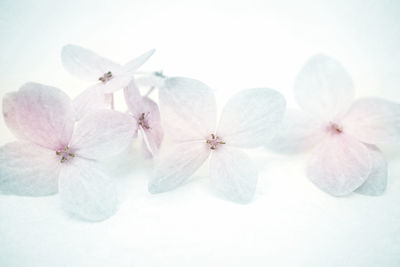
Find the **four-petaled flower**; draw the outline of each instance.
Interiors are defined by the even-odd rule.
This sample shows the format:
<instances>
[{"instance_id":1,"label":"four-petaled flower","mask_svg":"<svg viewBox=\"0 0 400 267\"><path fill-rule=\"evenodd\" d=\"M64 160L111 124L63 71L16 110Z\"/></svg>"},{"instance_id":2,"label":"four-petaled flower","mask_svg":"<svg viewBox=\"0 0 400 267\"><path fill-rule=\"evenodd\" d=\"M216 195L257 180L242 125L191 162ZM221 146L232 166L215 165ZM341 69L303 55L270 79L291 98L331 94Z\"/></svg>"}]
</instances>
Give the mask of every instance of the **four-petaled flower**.
<instances>
[{"instance_id":1,"label":"four-petaled flower","mask_svg":"<svg viewBox=\"0 0 400 267\"><path fill-rule=\"evenodd\" d=\"M286 116L279 132L268 147L285 152L297 152L315 145L319 144L308 163L307 176L318 187L331 195L338 196L348 195L354 191L362 194L373 195L379 195L383 193L386 187L387 173L387 164L381 152L375 145L380 144L394 144L400 142L400 105L380 98L361 98L353 102L354 92L352 80L350 76L338 62L324 55L316 55L309 60L300 72L296 80L294 91L297 102L304 111L289 111Z\"/></svg>"},{"instance_id":2,"label":"four-petaled flower","mask_svg":"<svg viewBox=\"0 0 400 267\"><path fill-rule=\"evenodd\" d=\"M98 160L106 159L119 153L131 143L132 137L137 128L133 118L127 114L105 109L94 112L84 117L75 125L75 120L72 102L66 94L56 88L34 83L28 83L21 87L19 91L7 94L3 100L3 113L6 124L20 141L9 143L0 148L0 193L30 196L41 196L54 194L59 191L61 203L65 210L76 216L87 220L96 221L103 220L111 216L116 211L117 199L114 182L101 170Z\"/></svg>"},{"instance_id":3,"label":"four-petaled flower","mask_svg":"<svg viewBox=\"0 0 400 267\"><path fill-rule=\"evenodd\" d=\"M66 70L72 74L84 80L97 83L87 89L74 99L73 104L76 111L76 115L78 120L84 115L90 111L110 106L113 108L113 104L112 93L126 87L132 79L138 68L144 64L152 55L156 51L153 49L123 65L118 64L100 56L89 50L75 45L65 45L62 50L62 62Z\"/></svg>"},{"instance_id":4,"label":"four-petaled flower","mask_svg":"<svg viewBox=\"0 0 400 267\"><path fill-rule=\"evenodd\" d=\"M217 115L215 98L212 90L204 84L198 81L186 78L167 78L163 89L159 91L161 113L165 133L175 141L174 147L164 155L162 152L149 183L149 192L158 193L171 190L185 183L206 160L212 154L210 161L210 174L214 189L227 199L241 203L246 203L252 200L255 192L258 176L258 172L256 167L249 158L240 148L253 148L263 145L273 136L283 117L286 105L285 100L281 94L274 90L261 88L244 90L231 98L223 109L218 128L216 126Z\"/></svg>"},{"instance_id":5,"label":"four-petaled flower","mask_svg":"<svg viewBox=\"0 0 400 267\"><path fill-rule=\"evenodd\" d=\"M154 156L158 151L160 147L163 137L163 132L161 127L160 114L158 106L153 100L146 96L141 96L139 91L135 84L136 83L132 80L128 86L124 90L125 100L127 105L129 109L129 113L137 120L138 130L140 130L143 140L143 146L150 156ZM138 135L136 131L135 136Z\"/></svg>"}]
</instances>

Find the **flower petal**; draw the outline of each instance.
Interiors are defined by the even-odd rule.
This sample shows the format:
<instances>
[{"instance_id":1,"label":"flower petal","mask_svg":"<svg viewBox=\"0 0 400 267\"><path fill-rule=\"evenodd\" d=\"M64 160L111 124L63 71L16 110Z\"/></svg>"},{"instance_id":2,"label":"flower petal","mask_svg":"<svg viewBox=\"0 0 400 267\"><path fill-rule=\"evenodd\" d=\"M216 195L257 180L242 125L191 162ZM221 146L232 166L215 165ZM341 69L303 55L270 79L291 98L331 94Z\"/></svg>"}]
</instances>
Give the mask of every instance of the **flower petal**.
<instances>
[{"instance_id":1,"label":"flower petal","mask_svg":"<svg viewBox=\"0 0 400 267\"><path fill-rule=\"evenodd\" d=\"M132 74L140 67L154 54L156 50L155 49L151 49L143 54L127 63L123 66L123 72L129 73Z\"/></svg>"},{"instance_id":2,"label":"flower petal","mask_svg":"<svg viewBox=\"0 0 400 267\"><path fill-rule=\"evenodd\" d=\"M383 194L386 188L387 182L388 171L387 167L387 163L381 151L376 146L368 145L369 150L371 158L371 167L372 165L371 171L366 181L358 188L357 188L355 192L366 195L377 196Z\"/></svg>"},{"instance_id":3,"label":"flower petal","mask_svg":"<svg viewBox=\"0 0 400 267\"><path fill-rule=\"evenodd\" d=\"M245 147L255 147L267 144L276 132L283 119L286 107L286 102L283 96L278 92L271 89L258 88L244 90L234 96L228 101L223 110L217 132L217 135L230 146Z\"/></svg>"},{"instance_id":4,"label":"flower petal","mask_svg":"<svg viewBox=\"0 0 400 267\"><path fill-rule=\"evenodd\" d=\"M153 156L157 154L162 142L163 136L163 131L161 126L160 113L157 105L154 101L147 97L142 98L143 111L146 115L147 120L150 128L149 129L145 129L141 126L144 141L149 151Z\"/></svg>"},{"instance_id":5,"label":"flower petal","mask_svg":"<svg viewBox=\"0 0 400 267\"><path fill-rule=\"evenodd\" d=\"M168 78L165 83L165 87L159 91L160 105L164 131L173 139L178 141L195 140L202 140L208 137L215 130L216 122L216 104L213 92L208 86L201 82L196 80L187 78L176 77L174 78Z\"/></svg>"},{"instance_id":6,"label":"flower petal","mask_svg":"<svg viewBox=\"0 0 400 267\"><path fill-rule=\"evenodd\" d=\"M122 72L122 66L107 59L99 56L93 52L85 48L75 45L70 44L63 47L61 55L63 65L65 69L73 75L85 80L92 81L97 81L106 73L110 71L114 74L118 74Z\"/></svg>"},{"instance_id":7,"label":"flower petal","mask_svg":"<svg viewBox=\"0 0 400 267\"><path fill-rule=\"evenodd\" d=\"M333 59L327 56L319 54L314 56L307 62L298 75L295 82L294 92L298 103L304 110L313 114L324 118L330 120L334 119L336 115L346 111L353 100L354 96L353 82L350 76L340 63Z\"/></svg>"},{"instance_id":8,"label":"flower petal","mask_svg":"<svg viewBox=\"0 0 400 267\"><path fill-rule=\"evenodd\" d=\"M39 145L52 149L58 149L68 144L73 130L74 121L74 114L72 102L66 94L59 89L49 86L33 83L27 83L18 90L17 100L15 111L16 118L21 131L27 139Z\"/></svg>"},{"instance_id":9,"label":"flower petal","mask_svg":"<svg viewBox=\"0 0 400 267\"><path fill-rule=\"evenodd\" d=\"M23 133L18 124L16 115L17 103L18 92L13 92L11 93L7 93L3 98L3 117L5 122L7 126L14 135L19 139L24 139L26 138Z\"/></svg>"},{"instance_id":10,"label":"flower petal","mask_svg":"<svg viewBox=\"0 0 400 267\"><path fill-rule=\"evenodd\" d=\"M400 104L377 98L363 98L354 102L349 111L343 119L343 130L366 143L373 144L391 144L400 143Z\"/></svg>"},{"instance_id":11,"label":"flower petal","mask_svg":"<svg viewBox=\"0 0 400 267\"><path fill-rule=\"evenodd\" d=\"M273 137L271 141L266 147L267 148L280 153L298 153L310 149L320 141L323 136L323 122L318 120L302 111L298 110L288 110L285 115L282 123L278 129L278 133Z\"/></svg>"},{"instance_id":12,"label":"flower petal","mask_svg":"<svg viewBox=\"0 0 400 267\"><path fill-rule=\"evenodd\" d=\"M307 170L307 174L310 180L317 186L324 191L335 196L341 196L349 194L355 190L366 181L371 170L371 161L369 152L366 146L351 136L342 133L340 134L333 134L326 139L323 144L318 147L311 158Z\"/></svg>"},{"instance_id":13,"label":"flower petal","mask_svg":"<svg viewBox=\"0 0 400 267\"><path fill-rule=\"evenodd\" d=\"M137 130L137 124L132 116L115 111L109 110L99 110L86 116L81 120L78 123L70 144L71 151L82 157L92 159L100 159L114 156L127 148L132 141L134 135Z\"/></svg>"},{"instance_id":14,"label":"flower petal","mask_svg":"<svg viewBox=\"0 0 400 267\"><path fill-rule=\"evenodd\" d=\"M120 74L115 76L110 80L105 83L101 83L102 87L104 93L112 93L116 91L120 90L124 88L130 83L133 78L132 76L124 74Z\"/></svg>"},{"instance_id":15,"label":"flower petal","mask_svg":"<svg viewBox=\"0 0 400 267\"><path fill-rule=\"evenodd\" d=\"M79 158L75 158L62 167L59 179L59 186L61 205L66 211L75 216L82 219L92 221L102 221L112 216L117 211L117 196L115 186L112 180L103 173L98 163L88 160Z\"/></svg>"},{"instance_id":16,"label":"flower petal","mask_svg":"<svg viewBox=\"0 0 400 267\"><path fill-rule=\"evenodd\" d=\"M139 87L142 88L149 88L153 87L158 88L163 88L165 84L166 77L161 73L154 72L147 75L139 76L141 77L136 78L136 82Z\"/></svg>"},{"instance_id":17,"label":"flower petal","mask_svg":"<svg viewBox=\"0 0 400 267\"><path fill-rule=\"evenodd\" d=\"M76 120L80 120L84 116L89 113L99 109L104 109L105 107L105 96L101 87L98 83L95 85L90 87L84 91L73 100L73 105L75 112L76 116Z\"/></svg>"},{"instance_id":18,"label":"flower petal","mask_svg":"<svg viewBox=\"0 0 400 267\"><path fill-rule=\"evenodd\" d=\"M132 79L128 85L124 89L124 93L125 101L127 105L130 112L135 116L139 115L142 111L143 113L143 108L142 97L138 88L135 82L136 81Z\"/></svg>"},{"instance_id":19,"label":"flower petal","mask_svg":"<svg viewBox=\"0 0 400 267\"><path fill-rule=\"evenodd\" d=\"M11 142L0 148L0 192L7 194L12 194L26 196L43 196L55 194L58 190L58 177L60 166L60 159L56 156L55 152L32 143L24 142Z\"/></svg>"},{"instance_id":20,"label":"flower petal","mask_svg":"<svg viewBox=\"0 0 400 267\"><path fill-rule=\"evenodd\" d=\"M223 147L216 149L213 153L210 160L210 173L212 186L217 192L227 199L235 202L244 204L250 202L253 198L255 193L258 177L257 167L255 165L245 153L235 148L232 148L228 146L223 146Z\"/></svg>"},{"instance_id":21,"label":"flower petal","mask_svg":"<svg viewBox=\"0 0 400 267\"><path fill-rule=\"evenodd\" d=\"M154 193L160 193L172 190L183 184L198 170L208 157L210 153L210 149L206 146L205 142L186 142L177 144L167 153L162 155L158 161L153 174L150 179L148 187L149 192Z\"/></svg>"}]
</instances>

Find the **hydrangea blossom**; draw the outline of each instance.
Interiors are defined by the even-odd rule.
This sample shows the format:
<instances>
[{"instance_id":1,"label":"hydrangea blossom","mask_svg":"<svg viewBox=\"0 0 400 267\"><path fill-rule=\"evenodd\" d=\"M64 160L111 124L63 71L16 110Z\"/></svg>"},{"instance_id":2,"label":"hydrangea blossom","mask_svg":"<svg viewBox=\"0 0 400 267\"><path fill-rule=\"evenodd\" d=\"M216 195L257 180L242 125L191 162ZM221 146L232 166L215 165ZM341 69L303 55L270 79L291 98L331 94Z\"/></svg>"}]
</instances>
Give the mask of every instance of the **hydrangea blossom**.
<instances>
[{"instance_id":1,"label":"hydrangea blossom","mask_svg":"<svg viewBox=\"0 0 400 267\"><path fill-rule=\"evenodd\" d=\"M87 115L75 125L75 120L72 102L66 94L56 88L34 83L28 83L21 87L19 91L8 94L3 98L3 113L6 124L17 137L19 141L9 143L0 148L0 193L27 196L42 196L56 194L59 190L62 207L68 212L83 219L94 221L104 220L116 212L117 200L114 182L102 171L98 161L118 154L128 146L136 129L136 124L131 116L110 110L100 110Z\"/></svg>"},{"instance_id":2,"label":"hydrangea blossom","mask_svg":"<svg viewBox=\"0 0 400 267\"><path fill-rule=\"evenodd\" d=\"M387 173L387 164L382 153L376 145L383 144L394 144L400 142L400 105L380 98L361 98L353 102L354 96L353 80L340 63L324 55L316 55L308 61L298 75L294 89L296 100L303 111L295 110L288 112L281 127L280 131L272 141L269 147L282 152L297 152L317 146L308 164L307 171L308 178L317 186L324 191L335 196L342 196L347 195L355 191L362 194L371 195L379 195L383 193L386 187Z\"/></svg>"},{"instance_id":3,"label":"hydrangea blossom","mask_svg":"<svg viewBox=\"0 0 400 267\"><path fill-rule=\"evenodd\" d=\"M153 49L147 52L123 65L118 64L112 61L102 57L87 49L74 45L67 45L63 47L61 56L64 67L68 71L73 75L90 82L96 83L80 94L74 101L74 106L77 112L77 120L89 111L105 107L105 105L110 105L113 109L112 93L126 87L132 79L138 68L144 64L152 55L156 51Z\"/></svg>"},{"instance_id":4,"label":"hydrangea blossom","mask_svg":"<svg viewBox=\"0 0 400 267\"><path fill-rule=\"evenodd\" d=\"M255 192L258 176L257 168L241 148L253 148L263 145L268 139L272 137L283 117L285 109L285 100L281 94L273 90L260 88L244 90L232 97L228 102L222 112L218 127L216 121L217 115L215 98L211 89L202 82L186 78L168 78L163 89L159 91L161 113L165 133L175 141L174 146L166 154L161 154L149 183L149 192L158 193L171 190L185 183L193 174L210 156L210 172L213 188L224 197L232 201L240 203L246 203L252 200Z\"/></svg>"},{"instance_id":5,"label":"hydrangea blossom","mask_svg":"<svg viewBox=\"0 0 400 267\"><path fill-rule=\"evenodd\" d=\"M134 117L137 123L138 129L141 133L143 140L143 147L147 152L149 156L154 156L158 151L160 147L163 137L163 132L161 127L160 114L158 106L153 100L146 96L141 96L139 91L133 79L128 86L124 90L125 100L127 105L129 109L129 113Z\"/></svg>"}]
</instances>

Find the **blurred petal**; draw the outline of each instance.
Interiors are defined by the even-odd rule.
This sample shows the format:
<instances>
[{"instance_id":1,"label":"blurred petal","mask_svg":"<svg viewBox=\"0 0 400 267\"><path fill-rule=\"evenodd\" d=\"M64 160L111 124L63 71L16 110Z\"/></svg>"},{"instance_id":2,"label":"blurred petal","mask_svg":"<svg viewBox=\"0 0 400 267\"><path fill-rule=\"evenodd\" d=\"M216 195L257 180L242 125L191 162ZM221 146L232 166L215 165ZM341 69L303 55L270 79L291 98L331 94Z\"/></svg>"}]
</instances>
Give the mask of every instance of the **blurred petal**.
<instances>
[{"instance_id":1,"label":"blurred petal","mask_svg":"<svg viewBox=\"0 0 400 267\"><path fill-rule=\"evenodd\" d=\"M369 150L371 158L371 167L372 165L371 171L365 183L363 183L360 187L356 189L356 192L361 194L375 196L382 195L386 189L388 172L387 163L381 151L376 146L368 145Z\"/></svg>"},{"instance_id":2,"label":"blurred petal","mask_svg":"<svg viewBox=\"0 0 400 267\"><path fill-rule=\"evenodd\" d=\"M208 157L210 153L210 149L206 146L205 142L186 142L177 144L172 148L170 149L168 153L161 155L160 159L159 159L154 172L150 179L148 187L150 193L160 193L172 190L183 184L198 170Z\"/></svg>"},{"instance_id":3,"label":"blurred petal","mask_svg":"<svg viewBox=\"0 0 400 267\"><path fill-rule=\"evenodd\" d=\"M349 134L366 143L373 144L393 144L400 143L400 104L377 98L363 98L354 102L349 111L344 118L343 123L343 129Z\"/></svg>"},{"instance_id":4,"label":"blurred petal","mask_svg":"<svg viewBox=\"0 0 400 267\"><path fill-rule=\"evenodd\" d=\"M210 160L210 173L212 185L217 191L220 194L227 199L235 202L244 204L250 202L253 198L255 193L258 177L258 173L257 168L253 162L248 157L245 153L235 148L232 148L228 146L222 146L215 150L214 150Z\"/></svg>"},{"instance_id":5,"label":"blurred petal","mask_svg":"<svg viewBox=\"0 0 400 267\"><path fill-rule=\"evenodd\" d=\"M276 132L283 119L286 107L286 102L283 96L278 92L271 89L258 88L244 90L231 97L225 106L223 110L217 132L217 135L230 146L245 147L255 147L267 144Z\"/></svg>"},{"instance_id":6,"label":"blurred petal","mask_svg":"<svg viewBox=\"0 0 400 267\"><path fill-rule=\"evenodd\" d=\"M90 159L100 159L110 157L120 153L129 146L135 133L137 130L137 123L132 116L115 111L109 110L99 110L86 116L81 120L78 123L70 144L71 150L79 156Z\"/></svg>"},{"instance_id":7,"label":"blurred petal","mask_svg":"<svg viewBox=\"0 0 400 267\"><path fill-rule=\"evenodd\" d=\"M5 122L7 126L14 135L19 139L25 139L25 137L18 124L16 114L17 104L17 100L18 92L13 92L11 93L7 93L3 98L3 117Z\"/></svg>"},{"instance_id":8,"label":"blurred petal","mask_svg":"<svg viewBox=\"0 0 400 267\"><path fill-rule=\"evenodd\" d=\"M84 91L73 100L73 104L76 116L76 120L79 120L84 116L96 110L105 108L105 96L101 87L98 83L95 85L90 87Z\"/></svg>"},{"instance_id":9,"label":"blurred petal","mask_svg":"<svg viewBox=\"0 0 400 267\"><path fill-rule=\"evenodd\" d=\"M85 48L75 45L70 44L63 47L61 55L63 65L65 69L73 75L85 80L92 81L96 81L106 73L110 71L114 74L121 73L122 69L122 66L111 61L105 58L99 56L93 52Z\"/></svg>"},{"instance_id":10,"label":"blurred petal","mask_svg":"<svg viewBox=\"0 0 400 267\"><path fill-rule=\"evenodd\" d=\"M310 180L317 186L324 191L335 196L342 196L350 194L366 181L371 170L371 159L367 147L356 139L348 135L343 133L339 134L333 134L327 138L321 146L319 146L312 156L308 165L307 174Z\"/></svg>"},{"instance_id":11,"label":"blurred petal","mask_svg":"<svg viewBox=\"0 0 400 267\"><path fill-rule=\"evenodd\" d=\"M142 97L138 88L136 85L135 81L132 79L128 85L124 89L124 93L125 101L127 105L130 112L136 116L143 112Z\"/></svg>"},{"instance_id":12,"label":"blurred petal","mask_svg":"<svg viewBox=\"0 0 400 267\"><path fill-rule=\"evenodd\" d=\"M154 73L150 73L152 74L145 75L137 78L136 81L137 84L141 89L142 87L149 88L153 87L158 88L162 88L164 87L166 78L165 77L160 75L161 74Z\"/></svg>"},{"instance_id":13,"label":"blurred petal","mask_svg":"<svg viewBox=\"0 0 400 267\"><path fill-rule=\"evenodd\" d=\"M59 89L49 86L33 83L27 83L18 90L17 104L15 109L17 121L21 131L27 139L39 145L52 149L58 149L67 145L71 137L75 120L72 102L66 94Z\"/></svg>"},{"instance_id":14,"label":"blurred petal","mask_svg":"<svg viewBox=\"0 0 400 267\"><path fill-rule=\"evenodd\" d=\"M59 182L60 199L62 206L66 211L75 216L82 219L92 221L102 221L112 216L117 211L117 196L115 186L112 180L103 173L100 168L99 163L84 159L79 158L75 158L63 166L60 173Z\"/></svg>"},{"instance_id":15,"label":"blurred petal","mask_svg":"<svg viewBox=\"0 0 400 267\"><path fill-rule=\"evenodd\" d=\"M112 93L116 91L120 90L124 88L130 83L133 78L134 77L129 75L123 74L119 75L117 75L105 83L102 83L102 88L104 93Z\"/></svg>"},{"instance_id":16,"label":"blurred petal","mask_svg":"<svg viewBox=\"0 0 400 267\"><path fill-rule=\"evenodd\" d=\"M340 63L333 59L324 55L320 54L314 56L307 62L298 75L295 84L294 92L298 103L304 110L317 116L321 116L326 119L331 120L335 118L335 116L347 110L354 98L354 92L352 80L350 76Z\"/></svg>"},{"instance_id":17,"label":"blurred petal","mask_svg":"<svg viewBox=\"0 0 400 267\"><path fill-rule=\"evenodd\" d=\"M123 66L123 70L124 72L132 74L140 67L154 54L156 50L155 49L151 49L143 54L127 63Z\"/></svg>"},{"instance_id":18,"label":"blurred petal","mask_svg":"<svg viewBox=\"0 0 400 267\"><path fill-rule=\"evenodd\" d=\"M60 166L60 159L56 156L55 152L31 143L25 142L11 142L0 148L0 192L6 194L12 194L26 196L42 196L55 194L58 190L58 177Z\"/></svg>"},{"instance_id":19,"label":"blurred petal","mask_svg":"<svg viewBox=\"0 0 400 267\"><path fill-rule=\"evenodd\" d=\"M285 115L282 123L279 127L277 133L266 147L276 152L283 153L298 153L310 149L320 141L323 136L324 125L323 122L316 119L312 116L307 115L305 112L298 110L288 110Z\"/></svg>"},{"instance_id":20,"label":"blurred petal","mask_svg":"<svg viewBox=\"0 0 400 267\"><path fill-rule=\"evenodd\" d=\"M173 139L178 141L195 140L205 140L209 135L215 131L216 121L216 104L213 92L208 86L201 82L193 79L176 77L174 78L168 78L165 83L165 87L159 91L160 106L164 130Z\"/></svg>"}]
</instances>

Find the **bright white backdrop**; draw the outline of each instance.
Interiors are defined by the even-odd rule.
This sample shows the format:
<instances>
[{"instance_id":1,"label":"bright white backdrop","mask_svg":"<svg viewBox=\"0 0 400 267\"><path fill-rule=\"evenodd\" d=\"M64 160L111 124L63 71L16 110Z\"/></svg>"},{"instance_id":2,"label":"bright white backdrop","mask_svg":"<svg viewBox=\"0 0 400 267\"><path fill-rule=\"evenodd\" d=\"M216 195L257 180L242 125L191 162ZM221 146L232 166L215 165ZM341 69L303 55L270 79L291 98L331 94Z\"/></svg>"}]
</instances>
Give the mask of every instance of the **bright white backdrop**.
<instances>
[{"instance_id":1,"label":"bright white backdrop","mask_svg":"<svg viewBox=\"0 0 400 267\"><path fill-rule=\"evenodd\" d=\"M389 163L389 182L387 192L381 197L352 196L341 198L333 198L315 188L305 177L304 170L307 154L287 157L256 149L251 155L261 168L258 190L254 203L243 206L224 201L213 195L209 188L206 166L197 173L191 183L173 192L157 195L147 194L147 179L153 163L143 158L135 145L110 165L109 172L119 184L120 208L115 216L103 223L87 223L71 219L60 210L57 197L31 198L0 196L0 267L105 266L139 267L156 266L217 266L287 266L400 267L400 147L384 147ZM90 48L102 55L123 63L151 48L157 48L157 53L144 65L143 70L163 70L168 75L180 75L199 79L215 88L219 107L237 90L253 87L270 87L281 91L286 97L291 108L295 106L292 91L293 78L310 55L322 52L339 59L352 75L359 96L379 96L400 102L400 1L365 1L211 1L158 1L154 0L128 1L92 1L0 0L0 95L15 90L26 81L35 81L59 87L74 97L88 85L63 71L60 59L60 50L63 45L71 43ZM2 121L0 127L1 145L14 139Z\"/></svg>"}]
</instances>

